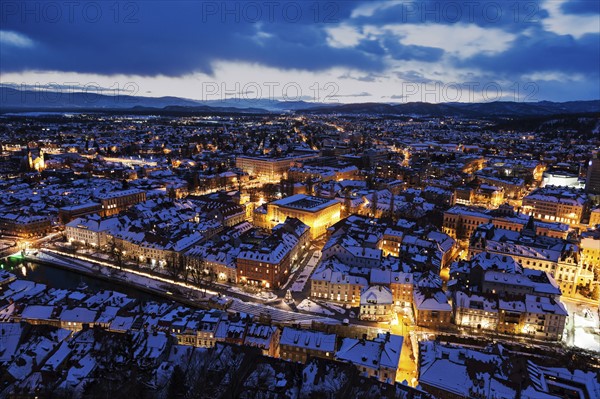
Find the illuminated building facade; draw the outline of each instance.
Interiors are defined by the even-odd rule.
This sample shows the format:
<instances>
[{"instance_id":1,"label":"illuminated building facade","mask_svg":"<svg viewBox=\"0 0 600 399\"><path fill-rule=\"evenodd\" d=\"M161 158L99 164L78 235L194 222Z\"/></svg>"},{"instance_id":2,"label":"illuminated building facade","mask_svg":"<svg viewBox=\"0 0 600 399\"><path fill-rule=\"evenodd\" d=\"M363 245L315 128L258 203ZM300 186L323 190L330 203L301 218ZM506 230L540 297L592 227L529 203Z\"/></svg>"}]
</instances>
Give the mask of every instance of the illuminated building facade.
<instances>
[{"instance_id":1,"label":"illuminated building facade","mask_svg":"<svg viewBox=\"0 0 600 399\"><path fill-rule=\"evenodd\" d=\"M146 201L146 192L138 189L131 189L129 190L111 192L97 196L97 198L101 204L101 216L109 216L117 214L138 203Z\"/></svg>"},{"instance_id":2,"label":"illuminated building facade","mask_svg":"<svg viewBox=\"0 0 600 399\"><path fill-rule=\"evenodd\" d=\"M579 224L588 204L586 198L577 190L572 190L552 187L549 189L540 189L525 197L522 203L524 212L538 219L560 222L575 226Z\"/></svg>"},{"instance_id":3,"label":"illuminated building facade","mask_svg":"<svg viewBox=\"0 0 600 399\"><path fill-rule=\"evenodd\" d=\"M243 250L239 253L236 260L237 266L237 278L240 283L271 289L276 289L282 286L287 280L293 262L297 256L297 248L299 241L295 235L279 230L262 242L251 247Z\"/></svg>"},{"instance_id":4,"label":"illuminated building facade","mask_svg":"<svg viewBox=\"0 0 600 399\"><path fill-rule=\"evenodd\" d=\"M242 156L236 157L236 167L240 169L252 177L256 177L272 181L280 180L289 169L293 162L301 161L311 159L316 157L316 154L303 154L299 155L292 155L287 157L277 158Z\"/></svg>"},{"instance_id":5,"label":"illuminated building facade","mask_svg":"<svg viewBox=\"0 0 600 399\"><path fill-rule=\"evenodd\" d=\"M335 200L333 200L301 194L297 194L267 204L267 221L271 227L283 222L289 217L298 219L310 227L311 238L315 239L325 234L327 229L340 220L341 203Z\"/></svg>"}]
</instances>

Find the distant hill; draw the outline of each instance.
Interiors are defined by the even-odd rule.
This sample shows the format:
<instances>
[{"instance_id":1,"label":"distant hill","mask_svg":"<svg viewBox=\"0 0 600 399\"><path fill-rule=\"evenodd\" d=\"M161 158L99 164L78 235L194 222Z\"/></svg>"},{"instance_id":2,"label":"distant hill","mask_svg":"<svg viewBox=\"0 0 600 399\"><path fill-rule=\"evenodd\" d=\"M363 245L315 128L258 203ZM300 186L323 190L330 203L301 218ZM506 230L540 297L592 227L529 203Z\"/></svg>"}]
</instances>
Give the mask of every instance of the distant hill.
<instances>
[{"instance_id":1,"label":"distant hill","mask_svg":"<svg viewBox=\"0 0 600 399\"><path fill-rule=\"evenodd\" d=\"M502 102L476 103L446 103L436 104L420 102L412 102L400 104L374 103L339 104L328 104L293 101L234 99L201 101L176 97L151 97L74 92L76 93L46 91L20 90L5 86L0 86L0 113L36 111L116 111L125 112L129 110L136 113L186 114L203 113L248 113L257 114L275 112L362 114L395 115L400 116L424 116L487 117L514 117L558 115L600 112L600 100L563 102L563 103L545 101L539 102Z\"/></svg>"},{"instance_id":2,"label":"distant hill","mask_svg":"<svg viewBox=\"0 0 600 399\"><path fill-rule=\"evenodd\" d=\"M311 108L305 111L313 113L371 114L430 116L480 117L508 117L541 116L564 114L595 113L600 112L600 99L590 101L575 101L559 103L546 101L538 102L500 102L478 103L445 103L437 104L418 102L411 102L397 105L373 103L332 105Z\"/></svg>"},{"instance_id":3,"label":"distant hill","mask_svg":"<svg viewBox=\"0 0 600 399\"><path fill-rule=\"evenodd\" d=\"M163 108L169 106L195 106L200 104L196 101L174 97L158 97L158 98L122 95L110 95L93 93L73 92L21 90L0 86L0 107L3 112L10 110L30 110L47 109L66 110L89 109L128 109L138 106L158 108Z\"/></svg>"}]
</instances>

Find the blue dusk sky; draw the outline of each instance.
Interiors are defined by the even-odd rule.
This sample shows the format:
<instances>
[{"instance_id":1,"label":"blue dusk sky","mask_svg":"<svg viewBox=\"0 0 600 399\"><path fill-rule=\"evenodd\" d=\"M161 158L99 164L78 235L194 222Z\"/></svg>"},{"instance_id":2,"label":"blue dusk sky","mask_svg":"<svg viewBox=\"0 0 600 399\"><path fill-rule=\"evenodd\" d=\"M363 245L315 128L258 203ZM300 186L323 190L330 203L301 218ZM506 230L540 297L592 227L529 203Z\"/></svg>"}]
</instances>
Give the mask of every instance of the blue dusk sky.
<instances>
[{"instance_id":1,"label":"blue dusk sky","mask_svg":"<svg viewBox=\"0 0 600 399\"><path fill-rule=\"evenodd\" d=\"M2 84L20 88L43 88L111 93L121 92L144 96L176 96L198 100L245 99L268 99L331 102L391 102L424 101L431 102L585 100L600 98L600 0L490 1L485 0L361 1L135 1L21 1L1 0L0 5L0 80Z\"/></svg>"}]
</instances>

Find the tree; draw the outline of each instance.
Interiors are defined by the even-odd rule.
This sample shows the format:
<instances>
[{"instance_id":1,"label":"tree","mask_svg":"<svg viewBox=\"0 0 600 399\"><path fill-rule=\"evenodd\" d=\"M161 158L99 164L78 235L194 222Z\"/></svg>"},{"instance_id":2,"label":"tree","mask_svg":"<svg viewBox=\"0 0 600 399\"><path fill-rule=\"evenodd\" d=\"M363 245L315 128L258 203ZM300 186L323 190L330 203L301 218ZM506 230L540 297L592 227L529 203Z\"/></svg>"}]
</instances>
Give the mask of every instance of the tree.
<instances>
[{"instance_id":1,"label":"tree","mask_svg":"<svg viewBox=\"0 0 600 399\"><path fill-rule=\"evenodd\" d=\"M109 256L110 260L114 262L119 268L121 271L123 264L123 244L112 235L109 241Z\"/></svg>"},{"instance_id":2,"label":"tree","mask_svg":"<svg viewBox=\"0 0 600 399\"><path fill-rule=\"evenodd\" d=\"M185 374L179 365L176 365L174 368L169 385L167 398L184 398L187 392L186 381Z\"/></svg>"},{"instance_id":3,"label":"tree","mask_svg":"<svg viewBox=\"0 0 600 399\"><path fill-rule=\"evenodd\" d=\"M169 274L174 278L179 277L183 271L184 267L183 258L179 256L177 252L172 252L168 259L166 261L166 268Z\"/></svg>"},{"instance_id":4,"label":"tree","mask_svg":"<svg viewBox=\"0 0 600 399\"><path fill-rule=\"evenodd\" d=\"M378 199L378 193L379 192L375 191L372 196L371 211L371 216L373 217L377 217Z\"/></svg>"}]
</instances>

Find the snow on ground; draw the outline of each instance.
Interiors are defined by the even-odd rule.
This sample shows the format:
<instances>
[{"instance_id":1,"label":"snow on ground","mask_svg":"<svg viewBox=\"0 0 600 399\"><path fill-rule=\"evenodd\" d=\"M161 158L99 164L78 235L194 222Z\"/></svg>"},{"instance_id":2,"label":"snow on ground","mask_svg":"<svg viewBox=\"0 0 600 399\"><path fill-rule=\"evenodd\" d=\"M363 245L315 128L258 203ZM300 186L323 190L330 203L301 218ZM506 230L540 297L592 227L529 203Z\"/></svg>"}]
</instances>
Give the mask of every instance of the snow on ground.
<instances>
[{"instance_id":1,"label":"snow on ground","mask_svg":"<svg viewBox=\"0 0 600 399\"><path fill-rule=\"evenodd\" d=\"M13 240L0 240L0 251L2 251L10 248L15 247L15 241Z\"/></svg>"},{"instance_id":2,"label":"snow on ground","mask_svg":"<svg viewBox=\"0 0 600 399\"><path fill-rule=\"evenodd\" d=\"M290 290L293 292L302 292L309 278L320 259L321 255L321 251L316 251L302 271L296 279Z\"/></svg>"},{"instance_id":3,"label":"snow on ground","mask_svg":"<svg viewBox=\"0 0 600 399\"><path fill-rule=\"evenodd\" d=\"M267 301L274 300L278 298L277 295L272 292L268 291L263 291L256 293L251 293L244 290L243 288L239 287L224 286L228 291L235 292L243 295L246 296L258 299Z\"/></svg>"},{"instance_id":4,"label":"snow on ground","mask_svg":"<svg viewBox=\"0 0 600 399\"><path fill-rule=\"evenodd\" d=\"M331 311L308 299L305 299L297 305L297 308L306 311L310 312L323 314L328 315L330 316L335 314L335 313Z\"/></svg>"},{"instance_id":5,"label":"snow on ground","mask_svg":"<svg viewBox=\"0 0 600 399\"><path fill-rule=\"evenodd\" d=\"M596 351L600 351L600 330L598 326L598 317L590 316L589 313L584 315L575 314L574 317L575 328L574 341L575 346L585 349Z\"/></svg>"},{"instance_id":6,"label":"snow on ground","mask_svg":"<svg viewBox=\"0 0 600 399\"><path fill-rule=\"evenodd\" d=\"M599 321L598 308L588 304L562 299L569 313L565 327L564 338L567 345L589 350L600 352L600 325Z\"/></svg>"},{"instance_id":7,"label":"snow on ground","mask_svg":"<svg viewBox=\"0 0 600 399\"><path fill-rule=\"evenodd\" d=\"M341 314L345 314L347 311L347 310L337 304L330 302L324 302L323 305L330 309L331 309L336 312Z\"/></svg>"}]
</instances>

